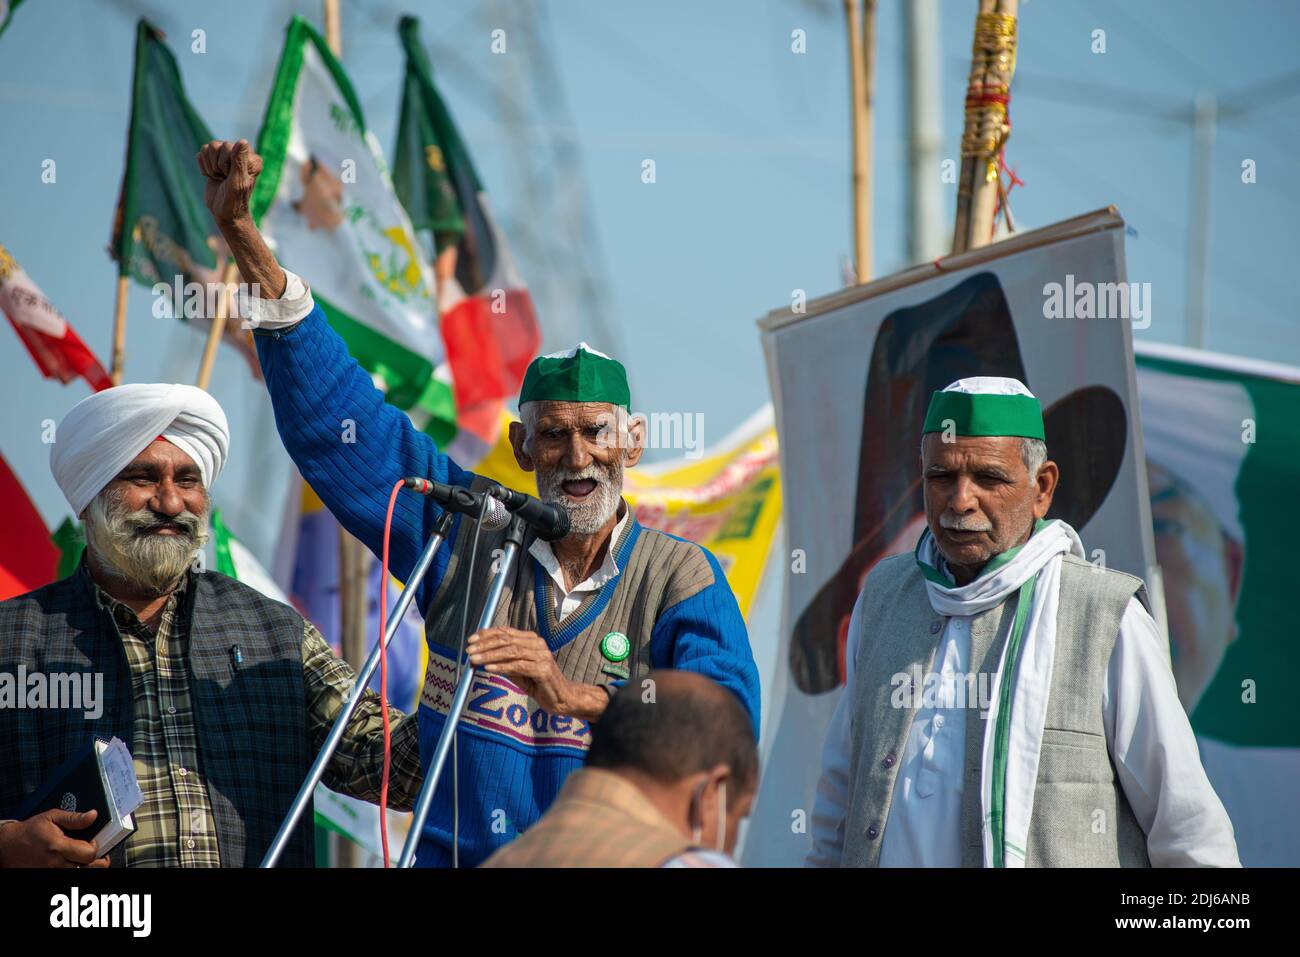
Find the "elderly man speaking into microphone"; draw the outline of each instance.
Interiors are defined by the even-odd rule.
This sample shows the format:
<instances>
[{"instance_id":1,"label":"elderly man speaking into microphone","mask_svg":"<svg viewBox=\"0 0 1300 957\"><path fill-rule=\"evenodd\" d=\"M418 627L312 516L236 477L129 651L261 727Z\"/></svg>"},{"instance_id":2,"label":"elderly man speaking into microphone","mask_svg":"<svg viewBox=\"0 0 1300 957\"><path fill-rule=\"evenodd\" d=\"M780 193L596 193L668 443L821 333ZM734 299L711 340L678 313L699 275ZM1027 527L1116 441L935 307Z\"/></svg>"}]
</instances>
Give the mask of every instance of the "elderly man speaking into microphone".
<instances>
[{"instance_id":1,"label":"elderly man speaking into microphone","mask_svg":"<svg viewBox=\"0 0 1300 957\"><path fill-rule=\"evenodd\" d=\"M693 671L715 680L737 695L758 731L759 682L742 615L717 560L701 546L641 526L621 497L623 471L640 460L639 425L623 426L631 398L623 365L583 344L566 353L538 358L527 370L520 396L520 417L509 433L519 467L536 473L539 496L564 508L571 531L552 544L529 533L490 628L472 636L465 648L478 673L458 730L458 796L453 794L453 774L442 775L417 854L417 865L477 864L534 822L551 803L567 776L582 765L595 723L620 684L630 680L629 693L644 694L637 677L657 667ZM373 386L301 279L279 266L249 215L248 203L262 160L243 141L208 144L197 158L208 182L206 201L247 282L259 284L262 296L251 304L258 352L282 441L303 475L342 524L378 555L381 551L389 491L403 477L414 476L477 490L488 485L447 457ZM473 559L474 582L467 575L476 528L459 517L416 595L425 622L430 661L419 714L422 760L427 764L449 712L461 646L462 604L468 599L474 622L503 533L482 530ZM408 494L397 498L390 548L391 569L400 580L409 576L442 511L433 501ZM355 422L355 442L341 441L346 422Z\"/></svg>"}]
</instances>

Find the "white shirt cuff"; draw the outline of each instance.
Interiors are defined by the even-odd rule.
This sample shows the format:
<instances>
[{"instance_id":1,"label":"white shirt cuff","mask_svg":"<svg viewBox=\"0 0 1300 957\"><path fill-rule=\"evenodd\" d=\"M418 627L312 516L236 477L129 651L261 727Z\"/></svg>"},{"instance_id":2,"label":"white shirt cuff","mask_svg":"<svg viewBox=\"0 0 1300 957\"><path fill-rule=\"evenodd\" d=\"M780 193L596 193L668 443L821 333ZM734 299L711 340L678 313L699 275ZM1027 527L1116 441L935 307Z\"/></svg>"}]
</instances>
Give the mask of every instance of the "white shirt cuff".
<instances>
[{"instance_id":1,"label":"white shirt cuff","mask_svg":"<svg viewBox=\"0 0 1300 957\"><path fill-rule=\"evenodd\" d=\"M282 271L287 283L279 300L250 296L241 296L241 313L248 328L277 330L292 327L305 318L314 308L314 301L309 288L299 276L286 269Z\"/></svg>"}]
</instances>

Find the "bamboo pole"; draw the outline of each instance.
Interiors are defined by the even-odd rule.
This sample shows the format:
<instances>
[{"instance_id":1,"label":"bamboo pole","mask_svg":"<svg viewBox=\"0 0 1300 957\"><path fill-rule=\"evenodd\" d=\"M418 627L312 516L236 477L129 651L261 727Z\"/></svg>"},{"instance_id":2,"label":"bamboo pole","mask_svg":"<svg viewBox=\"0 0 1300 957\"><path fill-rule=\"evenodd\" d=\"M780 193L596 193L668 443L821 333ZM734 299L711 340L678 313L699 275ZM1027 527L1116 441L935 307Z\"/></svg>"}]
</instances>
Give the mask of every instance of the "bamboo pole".
<instances>
[{"instance_id":1,"label":"bamboo pole","mask_svg":"<svg viewBox=\"0 0 1300 957\"><path fill-rule=\"evenodd\" d=\"M337 57L342 57L342 40L341 17L339 0L323 0L323 17L325 25L327 43L332 53Z\"/></svg>"},{"instance_id":2,"label":"bamboo pole","mask_svg":"<svg viewBox=\"0 0 1300 957\"><path fill-rule=\"evenodd\" d=\"M340 523L338 545L338 574L340 621L340 645L343 659L356 670L360 669L366 657L367 598L370 555L363 544L344 529ZM323 0L323 14L327 44L336 57L342 57L342 33L339 0ZM339 842L338 867L351 868L359 867L361 862L359 848L349 840Z\"/></svg>"},{"instance_id":3,"label":"bamboo pole","mask_svg":"<svg viewBox=\"0 0 1300 957\"><path fill-rule=\"evenodd\" d=\"M1000 181L998 163L1009 132L1008 109L1010 86L1015 64L1018 0L980 0L972 49L972 62L966 97L964 130L961 144L962 164L958 185L957 210L952 249L953 254L988 244L992 237L994 212Z\"/></svg>"},{"instance_id":4,"label":"bamboo pole","mask_svg":"<svg viewBox=\"0 0 1300 957\"><path fill-rule=\"evenodd\" d=\"M858 0L844 0L849 50L851 99L852 147L852 174L855 281L860 284L870 280L871 246L871 200L870 155L871 146L869 45L873 32L874 0L867 0L865 18L858 5Z\"/></svg>"},{"instance_id":5,"label":"bamboo pole","mask_svg":"<svg viewBox=\"0 0 1300 957\"><path fill-rule=\"evenodd\" d=\"M226 326L230 305L230 288L235 282L238 276L236 264L232 260L226 264L221 273L216 312L212 320L205 346L196 383L199 388L207 390L218 349Z\"/></svg>"},{"instance_id":6,"label":"bamboo pole","mask_svg":"<svg viewBox=\"0 0 1300 957\"><path fill-rule=\"evenodd\" d=\"M860 116L863 132L862 137L865 147L860 204L865 225L865 249L860 255L860 283L872 279L872 261L874 249L873 211L874 117L875 67L875 27L877 0L863 0L864 7L863 14L862 43L864 70L864 93Z\"/></svg>"},{"instance_id":7,"label":"bamboo pole","mask_svg":"<svg viewBox=\"0 0 1300 957\"><path fill-rule=\"evenodd\" d=\"M120 274L117 282L114 315L114 327L111 357L111 381L114 386L122 384L125 351L126 312L129 287L129 275Z\"/></svg>"}]
</instances>

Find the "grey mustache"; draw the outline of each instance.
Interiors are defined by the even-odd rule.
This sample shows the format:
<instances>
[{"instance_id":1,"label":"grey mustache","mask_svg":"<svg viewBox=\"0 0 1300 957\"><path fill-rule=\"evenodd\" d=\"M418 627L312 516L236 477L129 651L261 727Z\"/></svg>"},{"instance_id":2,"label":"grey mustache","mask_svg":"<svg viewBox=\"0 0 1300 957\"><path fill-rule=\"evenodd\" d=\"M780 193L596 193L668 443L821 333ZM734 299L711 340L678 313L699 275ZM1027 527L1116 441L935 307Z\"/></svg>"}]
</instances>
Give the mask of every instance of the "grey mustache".
<instances>
[{"instance_id":1,"label":"grey mustache","mask_svg":"<svg viewBox=\"0 0 1300 957\"><path fill-rule=\"evenodd\" d=\"M946 512L940 515L939 523L943 529L960 531L983 532L991 531L992 524L986 519L978 519L970 517L952 517Z\"/></svg>"},{"instance_id":2,"label":"grey mustache","mask_svg":"<svg viewBox=\"0 0 1300 957\"><path fill-rule=\"evenodd\" d=\"M188 537L193 538L197 537L201 527L199 517L188 511L173 517L160 516L153 513L143 516L138 513L127 518L126 522L133 532L138 533L169 525L180 527Z\"/></svg>"}]
</instances>

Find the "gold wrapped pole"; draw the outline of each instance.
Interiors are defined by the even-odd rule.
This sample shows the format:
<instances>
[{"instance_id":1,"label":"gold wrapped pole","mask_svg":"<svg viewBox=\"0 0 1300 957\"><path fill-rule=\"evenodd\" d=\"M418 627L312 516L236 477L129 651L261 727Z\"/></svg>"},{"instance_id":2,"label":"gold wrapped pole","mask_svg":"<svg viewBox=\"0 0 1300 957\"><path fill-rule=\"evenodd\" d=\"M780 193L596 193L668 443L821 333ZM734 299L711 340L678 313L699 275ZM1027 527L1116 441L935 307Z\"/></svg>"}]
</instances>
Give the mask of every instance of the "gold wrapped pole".
<instances>
[{"instance_id":1,"label":"gold wrapped pole","mask_svg":"<svg viewBox=\"0 0 1300 957\"><path fill-rule=\"evenodd\" d=\"M962 164L958 185L957 210L952 253L956 254L988 244L992 237L994 213L1000 186L999 163L1010 129L1008 110L1011 82L1015 67L1018 0L980 0L972 52L972 62L965 103L964 128L961 144Z\"/></svg>"}]
</instances>

